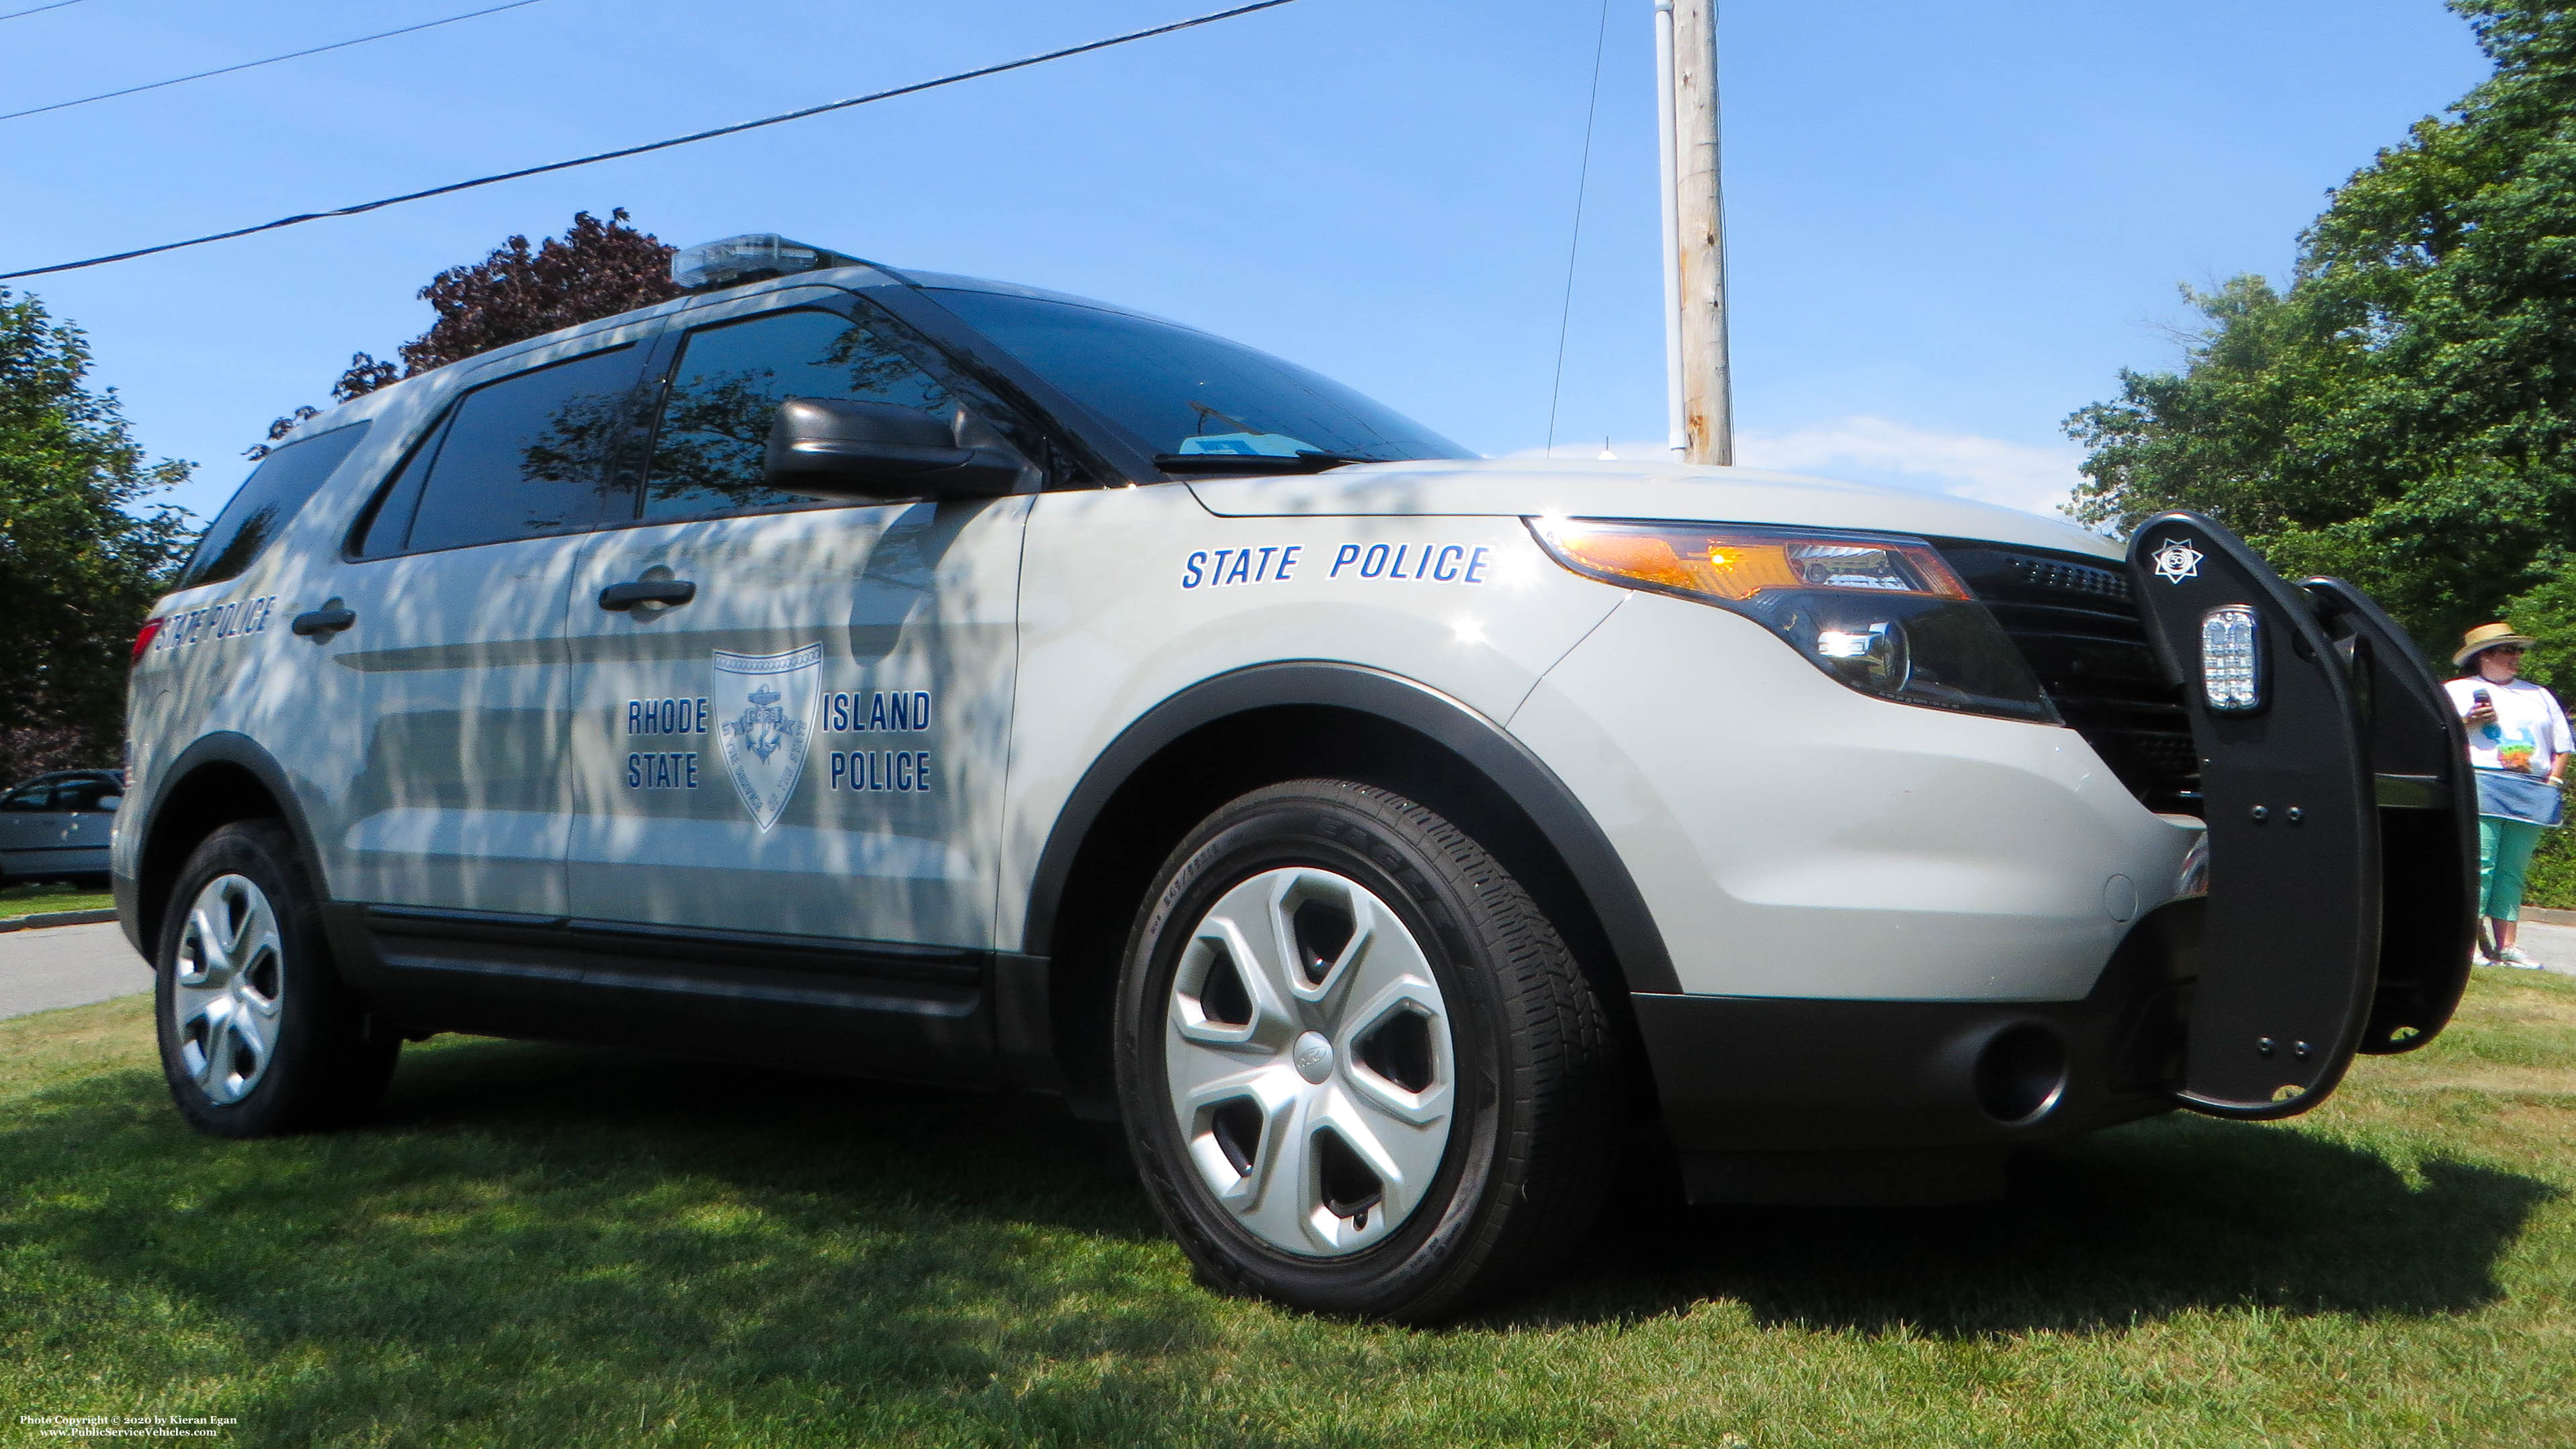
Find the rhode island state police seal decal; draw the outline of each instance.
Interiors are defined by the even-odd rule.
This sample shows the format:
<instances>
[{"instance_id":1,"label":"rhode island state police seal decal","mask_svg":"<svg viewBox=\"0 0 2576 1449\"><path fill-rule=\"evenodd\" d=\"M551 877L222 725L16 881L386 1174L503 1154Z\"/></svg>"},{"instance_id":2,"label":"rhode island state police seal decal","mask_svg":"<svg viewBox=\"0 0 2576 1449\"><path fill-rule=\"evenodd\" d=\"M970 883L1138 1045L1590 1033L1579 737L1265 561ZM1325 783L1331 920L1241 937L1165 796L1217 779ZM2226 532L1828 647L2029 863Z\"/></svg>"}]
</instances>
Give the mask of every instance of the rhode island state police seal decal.
<instances>
[{"instance_id":1,"label":"rhode island state police seal decal","mask_svg":"<svg viewBox=\"0 0 2576 1449\"><path fill-rule=\"evenodd\" d=\"M728 773L760 832L774 827L795 791L815 728L822 647L818 642L780 655L743 655L714 650L710 708L720 725L721 746Z\"/></svg>"}]
</instances>

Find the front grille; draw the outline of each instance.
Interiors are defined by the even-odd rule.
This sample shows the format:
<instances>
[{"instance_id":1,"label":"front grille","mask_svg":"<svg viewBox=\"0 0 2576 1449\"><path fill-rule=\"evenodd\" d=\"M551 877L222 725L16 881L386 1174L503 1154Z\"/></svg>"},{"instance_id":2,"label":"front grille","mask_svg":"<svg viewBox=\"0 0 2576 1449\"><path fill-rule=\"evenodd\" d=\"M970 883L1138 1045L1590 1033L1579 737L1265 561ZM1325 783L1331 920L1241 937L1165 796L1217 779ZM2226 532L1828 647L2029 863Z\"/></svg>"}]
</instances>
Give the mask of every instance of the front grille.
<instances>
[{"instance_id":1,"label":"front grille","mask_svg":"<svg viewBox=\"0 0 2576 1449\"><path fill-rule=\"evenodd\" d=\"M2126 570L2071 555L1962 540L1939 540L1935 545L2020 650L2067 725L2083 736L2123 785L2153 811L2200 813L2198 758L2179 690L2160 670L2147 643Z\"/></svg>"}]
</instances>

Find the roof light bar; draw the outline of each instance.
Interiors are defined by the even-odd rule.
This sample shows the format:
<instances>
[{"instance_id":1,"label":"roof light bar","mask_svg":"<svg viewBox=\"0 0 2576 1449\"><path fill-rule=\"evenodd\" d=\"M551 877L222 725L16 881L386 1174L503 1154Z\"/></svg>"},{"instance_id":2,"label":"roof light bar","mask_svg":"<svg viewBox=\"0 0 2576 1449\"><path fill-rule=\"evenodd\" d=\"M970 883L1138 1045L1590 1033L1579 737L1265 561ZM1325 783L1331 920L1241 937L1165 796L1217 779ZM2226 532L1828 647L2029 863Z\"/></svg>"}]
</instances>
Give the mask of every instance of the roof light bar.
<instances>
[{"instance_id":1,"label":"roof light bar","mask_svg":"<svg viewBox=\"0 0 2576 1449\"><path fill-rule=\"evenodd\" d=\"M860 259L767 233L745 234L681 249L671 258L671 280L685 291L707 291L802 272L863 264Z\"/></svg>"}]
</instances>

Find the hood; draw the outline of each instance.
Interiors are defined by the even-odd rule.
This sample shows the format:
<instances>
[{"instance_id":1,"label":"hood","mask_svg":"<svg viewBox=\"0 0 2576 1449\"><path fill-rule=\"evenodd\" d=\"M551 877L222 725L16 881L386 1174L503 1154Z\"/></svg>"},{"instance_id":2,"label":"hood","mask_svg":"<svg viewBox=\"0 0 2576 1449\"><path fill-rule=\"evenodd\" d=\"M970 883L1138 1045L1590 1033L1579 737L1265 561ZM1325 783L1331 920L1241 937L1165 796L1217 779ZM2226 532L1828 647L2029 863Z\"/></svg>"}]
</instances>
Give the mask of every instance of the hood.
<instances>
[{"instance_id":1,"label":"hood","mask_svg":"<svg viewBox=\"0 0 2576 1449\"><path fill-rule=\"evenodd\" d=\"M1187 485L1209 511L1225 517L1336 516L1474 516L1525 515L1757 523L1839 528L1984 540L2112 558L2125 555L2119 543L2065 521L1928 491L1809 478L1761 470L1650 462L1496 459L1415 461L1347 466L1321 474L1194 480Z\"/></svg>"}]
</instances>

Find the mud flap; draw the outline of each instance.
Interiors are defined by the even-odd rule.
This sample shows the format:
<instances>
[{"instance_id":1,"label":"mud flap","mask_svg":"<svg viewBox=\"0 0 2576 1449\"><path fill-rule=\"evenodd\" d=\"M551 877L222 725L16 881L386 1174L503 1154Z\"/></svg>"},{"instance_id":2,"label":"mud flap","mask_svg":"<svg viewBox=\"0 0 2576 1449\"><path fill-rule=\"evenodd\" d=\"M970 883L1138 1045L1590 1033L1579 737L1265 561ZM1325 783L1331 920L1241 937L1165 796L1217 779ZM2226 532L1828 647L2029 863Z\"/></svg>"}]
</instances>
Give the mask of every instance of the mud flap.
<instances>
[{"instance_id":1,"label":"mud flap","mask_svg":"<svg viewBox=\"0 0 2576 1449\"><path fill-rule=\"evenodd\" d=\"M2341 1078L2374 1015L2382 931L2382 844L2376 786L2352 673L2308 593L2279 578L2240 538L2201 514L2174 512L2155 516L2137 530L2129 550L2133 583L2151 645L2182 688L2201 765L2209 888L2200 976L2192 994L2179 1102L2194 1110L2231 1118L2278 1118L2304 1112L2323 1100ZM2251 640L2252 701L2216 708L2203 674L2204 625L2241 620L2232 637Z\"/></svg>"}]
</instances>

